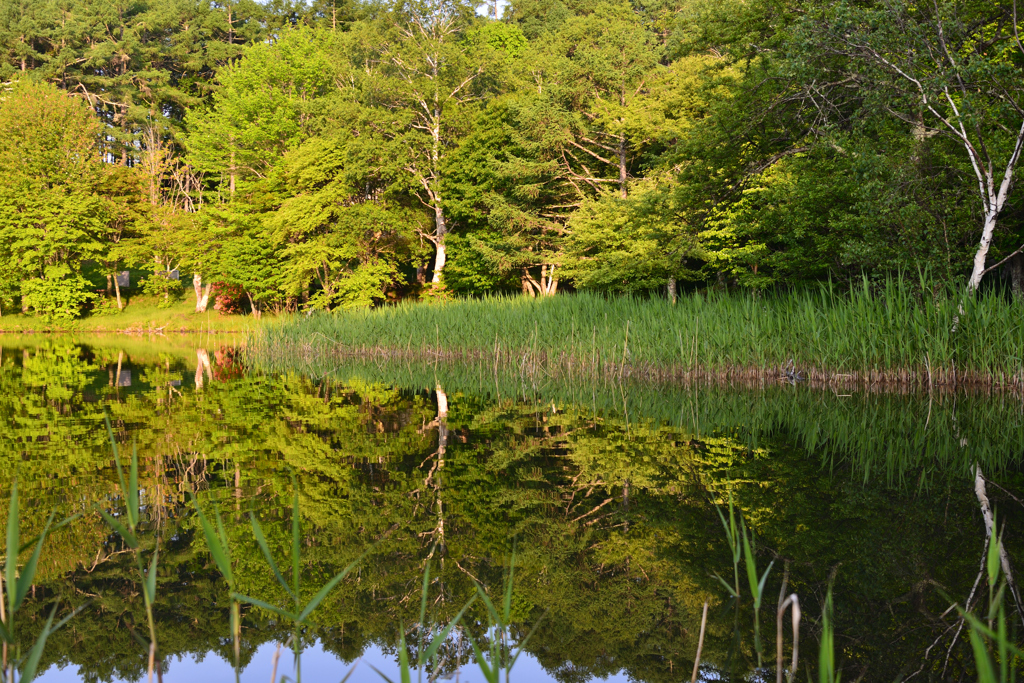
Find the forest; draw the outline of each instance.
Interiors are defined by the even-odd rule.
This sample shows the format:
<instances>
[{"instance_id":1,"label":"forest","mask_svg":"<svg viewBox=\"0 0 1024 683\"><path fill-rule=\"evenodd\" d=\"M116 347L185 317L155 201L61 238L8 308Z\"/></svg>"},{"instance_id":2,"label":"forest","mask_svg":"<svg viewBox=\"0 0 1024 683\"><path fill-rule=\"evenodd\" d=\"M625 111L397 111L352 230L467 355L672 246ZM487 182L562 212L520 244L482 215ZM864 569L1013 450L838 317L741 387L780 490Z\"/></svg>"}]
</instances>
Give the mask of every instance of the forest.
<instances>
[{"instance_id":1,"label":"forest","mask_svg":"<svg viewBox=\"0 0 1024 683\"><path fill-rule=\"evenodd\" d=\"M363 308L397 300L505 293L544 297L567 291L621 292L675 299L683 290L787 290L811 283L878 283L907 272L909 281L1024 293L1024 222L1013 180L1024 142L1024 55L1015 3L1007 0L601 0L517 0L479 4L460 0L4 0L0 4L0 175L0 310L63 320L124 309L123 288L133 287L166 301L195 296L196 312L206 311L212 296L233 300L233 309L260 313Z\"/></svg>"}]
</instances>

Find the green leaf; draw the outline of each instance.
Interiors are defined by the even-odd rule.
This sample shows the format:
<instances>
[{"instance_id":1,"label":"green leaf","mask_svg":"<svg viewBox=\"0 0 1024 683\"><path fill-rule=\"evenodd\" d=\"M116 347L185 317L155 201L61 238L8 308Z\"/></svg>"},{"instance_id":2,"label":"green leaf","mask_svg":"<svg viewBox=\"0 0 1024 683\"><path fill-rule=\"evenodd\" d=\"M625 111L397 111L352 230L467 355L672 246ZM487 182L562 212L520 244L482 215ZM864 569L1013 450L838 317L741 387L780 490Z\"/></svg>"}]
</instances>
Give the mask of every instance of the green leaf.
<instances>
[{"instance_id":1,"label":"green leaf","mask_svg":"<svg viewBox=\"0 0 1024 683\"><path fill-rule=\"evenodd\" d=\"M473 649L476 661L484 676L485 680L489 683L500 683L500 670L496 661L493 665L488 665L485 660L483 654L472 635L467 633L467 637Z\"/></svg>"},{"instance_id":2,"label":"green leaf","mask_svg":"<svg viewBox=\"0 0 1024 683\"><path fill-rule=\"evenodd\" d=\"M137 549L139 544L135 536L116 519L105 510L104 510L97 505L96 508L106 522L116 533L120 535L130 548Z\"/></svg>"},{"instance_id":3,"label":"green leaf","mask_svg":"<svg viewBox=\"0 0 1024 683\"><path fill-rule=\"evenodd\" d=\"M132 456L130 467L128 489L125 493L129 512L129 518L133 529L139 520L139 503L137 443L133 441Z\"/></svg>"},{"instance_id":4,"label":"green leaf","mask_svg":"<svg viewBox=\"0 0 1024 683\"><path fill-rule=\"evenodd\" d=\"M974 655L978 676L978 683L999 683L985 643L977 630L973 628L969 632L969 637Z\"/></svg>"},{"instance_id":5,"label":"green leaf","mask_svg":"<svg viewBox=\"0 0 1024 683\"><path fill-rule=\"evenodd\" d=\"M375 672L385 681L388 683L393 683L393 681L387 676L373 665L374 664L367 663L367 667L368 666Z\"/></svg>"},{"instance_id":6,"label":"green leaf","mask_svg":"<svg viewBox=\"0 0 1024 683\"><path fill-rule=\"evenodd\" d=\"M500 617L492 602L481 585L477 582L477 592L481 597L493 621L494 625L501 626Z\"/></svg>"},{"instance_id":7,"label":"green leaf","mask_svg":"<svg viewBox=\"0 0 1024 683\"><path fill-rule=\"evenodd\" d=\"M42 548L43 545L53 519L56 513L52 512L29 560L26 564L19 578L16 585L14 604L14 609L20 607L33 582ZM11 590L10 584L7 590Z\"/></svg>"},{"instance_id":8,"label":"green leaf","mask_svg":"<svg viewBox=\"0 0 1024 683\"><path fill-rule=\"evenodd\" d=\"M990 537L986 561L987 574L990 587L994 587L998 580L1000 568L1000 552L1001 539L993 532ZM995 527L995 523L993 519L993 528Z\"/></svg>"},{"instance_id":9,"label":"green leaf","mask_svg":"<svg viewBox=\"0 0 1024 683\"><path fill-rule=\"evenodd\" d=\"M537 630L547 614L547 609L535 623L525 638L521 640L515 654L511 659L509 666L510 670L515 663L520 655L523 651L530 640Z\"/></svg>"},{"instance_id":10,"label":"green leaf","mask_svg":"<svg viewBox=\"0 0 1024 683\"><path fill-rule=\"evenodd\" d=\"M244 602L267 610L282 617L291 621L298 621L298 616L279 607L275 606L263 601L233 592L230 595L231 598L240 602Z\"/></svg>"},{"instance_id":11,"label":"green leaf","mask_svg":"<svg viewBox=\"0 0 1024 683\"><path fill-rule=\"evenodd\" d=\"M419 616L419 622L421 629L425 623L428 594L430 571L430 561L428 557L424 571L421 589L421 602ZM421 657L420 662L421 667L424 660Z\"/></svg>"},{"instance_id":12,"label":"green leaf","mask_svg":"<svg viewBox=\"0 0 1024 683\"><path fill-rule=\"evenodd\" d=\"M192 501L197 512L207 545L220 571L230 586L234 583L230 556L227 547L222 545L222 540L211 526L193 494ZM219 512L217 512L218 524L220 526Z\"/></svg>"},{"instance_id":13,"label":"green leaf","mask_svg":"<svg viewBox=\"0 0 1024 683\"><path fill-rule=\"evenodd\" d=\"M739 596L734 587L725 581L720 575L713 571L712 574L716 578L717 578L733 598L738 598Z\"/></svg>"},{"instance_id":14,"label":"green leaf","mask_svg":"<svg viewBox=\"0 0 1024 683\"><path fill-rule=\"evenodd\" d=\"M756 560L750 543L745 525L741 518L742 541L745 560L746 572L751 592L756 606L760 604L760 597L757 573L756 572Z\"/></svg>"},{"instance_id":15,"label":"green leaf","mask_svg":"<svg viewBox=\"0 0 1024 683\"><path fill-rule=\"evenodd\" d=\"M296 603L298 605L300 590L300 575L299 571L300 565L300 523L299 500L296 477L292 471L291 478L294 493L292 511L292 550L291 554L292 568L292 578Z\"/></svg>"},{"instance_id":16,"label":"green leaf","mask_svg":"<svg viewBox=\"0 0 1024 683\"><path fill-rule=\"evenodd\" d=\"M105 423L110 441L116 469L122 494L126 494L127 488L121 463L119 451L116 440L113 433L109 415L105 414ZM132 514L131 506L129 504L127 514L129 528L134 529L136 525L136 521Z\"/></svg>"},{"instance_id":17,"label":"green leaf","mask_svg":"<svg viewBox=\"0 0 1024 683\"><path fill-rule=\"evenodd\" d=\"M51 632L52 623L57 609L56 603L51 610L46 623L29 653L26 662L21 671L21 683L29 683L35 678L37 667L47 640Z\"/></svg>"},{"instance_id":18,"label":"green leaf","mask_svg":"<svg viewBox=\"0 0 1024 683\"><path fill-rule=\"evenodd\" d=\"M365 553L352 562L327 583L309 602L298 618L298 622L304 622L308 616L345 576L365 557L366 553Z\"/></svg>"},{"instance_id":19,"label":"green leaf","mask_svg":"<svg viewBox=\"0 0 1024 683\"><path fill-rule=\"evenodd\" d=\"M404 627L400 627L399 657L400 675L401 683L411 683L411 677L407 647L407 643L405 638Z\"/></svg>"},{"instance_id":20,"label":"green leaf","mask_svg":"<svg viewBox=\"0 0 1024 683\"><path fill-rule=\"evenodd\" d=\"M774 564L774 559L769 564L766 570L762 576L758 584L758 596L757 603L760 607L761 600L764 594L764 587L766 583L767 578Z\"/></svg>"},{"instance_id":21,"label":"green leaf","mask_svg":"<svg viewBox=\"0 0 1024 683\"><path fill-rule=\"evenodd\" d=\"M28 683L34 679L40 658L48 638L86 608L91 603L91 599L81 605L59 621L55 626L51 626L57 607L56 603L52 608L46 624L29 654L25 665L22 669L21 683Z\"/></svg>"},{"instance_id":22,"label":"green leaf","mask_svg":"<svg viewBox=\"0 0 1024 683\"><path fill-rule=\"evenodd\" d=\"M429 662L449 635L455 626L459 623L466 612L476 599L476 596L472 596L452 620L446 625L444 629L433 638L426 652L420 661L421 667L424 662Z\"/></svg>"},{"instance_id":23,"label":"green leaf","mask_svg":"<svg viewBox=\"0 0 1024 683\"><path fill-rule=\"evenodd\" d=\"M50 528L50 533L55 532L83 516L83 513L75 513ZM39 539L38 535L21 544L18 552L19 556L23 552L36 544Z\"/></svg>"},{"instance_id":24,"label":"green leaf","mask_svg":"<svg viewBox=\"0 0 1024 683\"><path fill-rule=\"evenodd\" d=\"M9 644L14 644L14 640L13 636L8 629L4 623L0 622L0 639Z\"/></svg>"},{"instance_id":25,"label":"green leaf","mask_svg":"<svg viewBox=\"0 0 1024 683\"><path fill-rule=\"evenodd\" d=\"M277 580L297 604L298 598L280 572L272 556L261 527L254 513L250 511L250 517L255 537L262 553L270 566Z\"/></svg>"},{"instance_id":26,"label":"green leaf","mask_svg":"<svg viewBox=\"0 0 1024 683\"><path fill-rule=\"evenodd\" d=\"M8 589L9 611L12 619L16 609L15 604L14 592L11 587L16 585L17 575L17 564L19 544L19 501L16 477L12 483L7 528L7 537L6 580Z\"/></svg>"},{"instance_id":27,"label":"green leaf","mask_svg":"<svg viewBox=\"0 0 1024 683\"><path fill-rule=\"evenodd\" d=\"M217 527L218 535L225 553L230 561L230 548L228 536L225 530L219 510L219 508L215 501L213 504Z\"/></svg>"},{"instance_id":28,"label":"green leaf","mask_svg":"<svg viewBox=\"0 0 1024 683\"><path fill-rule=\"evenodd\" d=\"M144 588L147 594L146 597L150 605L155 604L157 571L158 551L158 547L154 547L153 553L149 569L145 579Z\"/></svg>"},{"instance_id":29,"label":"green leaf","mask_svg":"<svg viewBox=\"0 0 1024 683\"><path fill-rule=\"evenodd\" d=\"M515 561L515 548L513 548L510 563L509 572L505 589L503 604L503 619L502 624L506 626L509 622L511 613L511 606Z\"/></svg>"}]
</instances>

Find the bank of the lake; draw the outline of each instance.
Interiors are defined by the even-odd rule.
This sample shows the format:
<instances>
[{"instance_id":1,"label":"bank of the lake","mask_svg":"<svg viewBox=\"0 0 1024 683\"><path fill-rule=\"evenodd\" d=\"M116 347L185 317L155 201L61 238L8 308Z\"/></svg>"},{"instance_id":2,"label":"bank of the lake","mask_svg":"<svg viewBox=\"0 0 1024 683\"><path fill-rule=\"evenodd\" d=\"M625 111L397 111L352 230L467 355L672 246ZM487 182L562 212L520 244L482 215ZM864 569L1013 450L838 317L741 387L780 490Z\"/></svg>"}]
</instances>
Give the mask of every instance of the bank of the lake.
<instances>
[{"instance_id":1,"label":"bank of the lake","mask_svg":"<svg viewBox=\"0 0 1024 683\"><path fill-rule=\"evenodd\" d=\"M20 314L6 314L0 317L0 333L49 333L53 332L100 333L114 332L135 333L158 333L205 332L246 334L255 330L260 322L254 316L237 314L225 315L211 309L204 313L195 313L195 301L188 297L169 306L162 306L159 297L136 296L129 300L122 311L106 311L102 314L88 314L81 318L69 321L61 320L51 320L37 316Z\"/></svg>"},{"instance_id":2,"label":"bank of the lake","mask_svg":"<svg viewBox=\"0 0 1024 683\"><path fill-rule=\"evenodd\" d=\"M783 293L752 294L697 293L681 297L675 305L665 300L578 294L544 298L502 297L460 300L430 305L405 303L385 308L286 318L263 327L251 337L252 351L260 362L312 371L346 357L433 358L484 363L508 372L662 379L747 379L784 378L799 381L930 386L975 385L1021 389L1024 385L1024 307L997 293L984 293L965 300L957 289L938 290L922 296L920 288L892 280L879 288L861 287L845 294L831 287Z\"/></svg>"}]
</instances>

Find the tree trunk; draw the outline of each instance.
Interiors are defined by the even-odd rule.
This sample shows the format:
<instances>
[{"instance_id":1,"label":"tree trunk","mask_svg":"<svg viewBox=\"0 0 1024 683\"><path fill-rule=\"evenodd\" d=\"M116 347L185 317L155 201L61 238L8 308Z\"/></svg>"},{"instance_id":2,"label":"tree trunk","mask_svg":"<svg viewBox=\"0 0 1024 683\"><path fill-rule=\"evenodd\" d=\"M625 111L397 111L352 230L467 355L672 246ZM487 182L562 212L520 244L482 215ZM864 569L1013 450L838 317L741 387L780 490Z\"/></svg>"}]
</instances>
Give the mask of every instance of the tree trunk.
<instances>
[{"instance_id":1,"label":"tree trunk","mask_svg":"<svg viewBox=\"0 0 1024 683\"><path fill-rule=\"evenodd\" d=\"M119 311L123 311L123 306L118 278L118 274L116 272L113 278L113 280L117 304Z\"/></svg>"},{"instance_id":2,"label":"tree trunk","mask_svg":"<svg viewBox=\"0 0 1024 683\"><path fill-rule=\"evenodd\" d=\"M106 274L106 286L105 293L108 297L111 293L112 287L112 281L111 283L112 278L110 274Z\"/></svg>"},{"instance_id":3,"label":"tree trunk","mask_svg":"<svg viewBox=\"0 0 1024 683\"><path fill-rule=\"evenodd\" d=\"M677 281L675 277L669 277L667 283L667 294L669 299L673 305L677 303Z\"/></svg>"},{"instance_id":4,"label":"tree trunk","mask_svg":"<svg viewBox=\"0 0 1024 683\"><path fill-rule=\"evenodd\" d=\"M261 313L258 308L254 301L250 292L246 290L246 295L250 302L251 310L253 315L257 320L261 318Z\"/></svg>"},{"instance_id":5,"label":"tree trunk","mask_svg":"<svg viewBox=\"0 0 1024 683\"><path fill-rule=\"evenodd\" d=\"M1018 254L1011 258L1007 265L1011 282L1011 290L1015 301L1020 302L1024 301L1024 254Z\"/></svg>"},{"instance_id":6,"label":"tree trunk","mask_svg":"<svg viewBox=\"0 0 1024 683\"><path fill-rule=\"evenodd\" d=\"M209 355L206 349L197 349L197 369L195 375L195 383L197 389L202 389L204 385L204 380L208 377L211 382L213 378Z\"/></svg>"},{"instance_id":7,"label":"tree trunk","mask_svg":"<svg viewBox=\"0 0 1024 683\"><path fill-rule=\"evenodd\" d=\"M621 199L627 199L627 177L626 154L626 140L624 134L620 139L617 151L619 166L619 180Z\"/></svg>"},{"instance_id":8,"label":"tree trunk","mask_svg":"<svg viewBox=\"0 0 1024 683\"><path fill-rule=\"evenodd\" d=\"M204 288L202 281L202 276L198 273L194 273L193 278L193 285L196 298L196 302L195 313L201 313L206 312L208 305L211 287L211 283L207 283Z\"/></svg>"},{"instance_id":9,"label":"tree trunk","mask_svg":"<svg viewBox=\"0 0 1024 683\"><path fill-rule=\"evenodd\" d=\"M990 247L997 221L998 209L987 211L984 219L982 235L974 260L972 273L968 283L968 291L972 293L976 292L980 285L980 283L985 272L985 266L986 260Z\"/></svg>"},{"instance_id":10,"label":"tree trunk","mask_svg":"<svg viewBox=\"0 0 1024 683\"><path fill-rule=\"evenodd\" d=\"M229 171L230 175L229 180L229 194L233 199L236 189L236 167L235 160L234 137L231 135L229 139L232 147L230 154Z\"/></svg>"},{"instance_id":11,"label":"tree trunk","mask_svg":"<svg viewBox=\"0 0 1024 683\"><path fill-rule=\"evenodd\" d=\"M535 296L535 294L533 289L528 278L527 268L523 268L521 274L521 282L522 292L524 295Z\"/></svg>"},{"instance_id":12,"label":"tree trunk","mask_svg":"<svg viewBox=\"0 0 1024 683\"><path fill-rule=\"evenodd\" d=\"M522 271L522 275L525 285L529 287L529 294L534 297L539 294L544 295L544 290L540 283L535 280L530 273L528 267L524 267Z\"/></svg>"},{"instance_id":13,"label":"tree trunk","mask_svg":"<svg viewBox=\"0 0 1024 683\"><path fill-rule=\"evenodd\" d=\"M553 296L557 292L558 280L554 277L556 266L552 265L548 266L542 265L541 280L541 288L540 293L544 296Z\"/></svg>"},{"instance_id":14,"label":"tree trunk","mask_svg":"<svg viewBox=\"0 0 1024 683\"><path fill-rule=\"evenodd\" d=\"M435 208L436 238L436 255L432 282L436 284L440 283L446 261L446 252L445 237L447 232L446 221L442 207L438 204Z\"/></svg>"}]
</instances>

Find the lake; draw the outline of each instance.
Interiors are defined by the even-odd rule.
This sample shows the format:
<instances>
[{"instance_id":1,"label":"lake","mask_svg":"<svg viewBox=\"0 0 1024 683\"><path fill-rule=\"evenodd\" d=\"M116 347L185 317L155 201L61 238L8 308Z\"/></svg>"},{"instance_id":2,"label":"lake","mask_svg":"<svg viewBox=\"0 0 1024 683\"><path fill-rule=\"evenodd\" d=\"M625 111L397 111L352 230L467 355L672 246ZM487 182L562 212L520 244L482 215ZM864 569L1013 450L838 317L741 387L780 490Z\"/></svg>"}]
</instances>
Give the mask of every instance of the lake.
<instances>
[{"instance_id":1,"label":"lake","mask_svg":"<svg viewBox=\"0 0 1024 683\"><path fill-rule=\"evenodd\" d=\"M140 542L147 564L158 547L154 614L161 680L195 683L233 678L229 589L207 547L195 503L212 519L221 514L238 592L282 609L292 606L256 540L250 516L256 518L285 581L292 581L293 499L298 499L300 599L305 602L344 567L356 563L298 631L268 608L241 607L241 681L266 681L280 643L299 644L304 680L339 682L355 664L350 681L383 681L371 665L397 681L400 632L417 641L424 573L430 568L424 629L436 634L480 589L502 610L512 562L508 640L525 651L510 675L512 681L690 681L705 603L708 609L698 680L775 681L776 606L782 589L800 596L800 679L817 673L823 609L831 586L836 655L846 680L889 681L916 673L916 680L974 680L974 659L951 604L971 595L987 546L973 468L980 465L1011 562L1022 555L1024 415L1021 398L1011 394L903 393L775 382L737 386L672 386L526 377L513 368L344 361L315 377L285 368L258 368L234 338L209 336L163 338L0 336L0 455L4 496L19 481L22 540L42 530L49 517L82 516L50 534L17 623L21 652L28 650L55 604L58 617L85 607L50 637L40 663L41 681L145 681L149 630L134 554L96 512L99 507L123 519L125 504L104 419L108 415L126 467L134 447L139 461ZM484 681L471 647L496 638L479 596L440 647L432 672L443 680ZM731 500L748 533L759 576L770 566L758 620L763 657L759 668L753 603L743 558L736 567L725 530ZM292 656L284 649L276 673L295 678ZM787 663L792 643L788 611L783 641Z\"/></svg>"}]
</instances>

